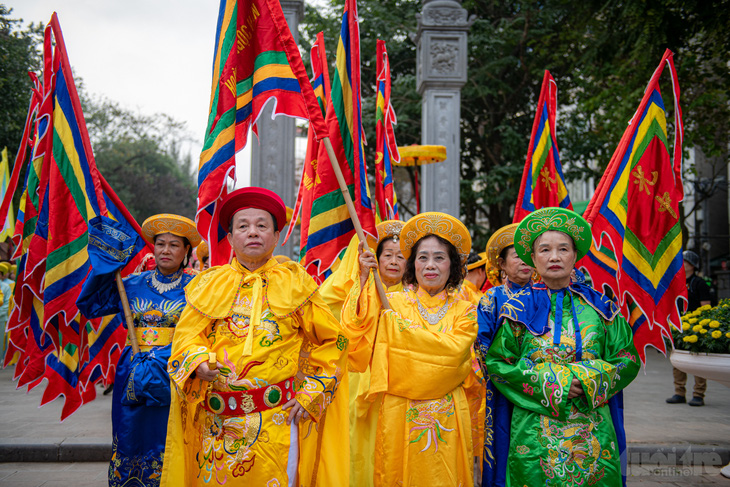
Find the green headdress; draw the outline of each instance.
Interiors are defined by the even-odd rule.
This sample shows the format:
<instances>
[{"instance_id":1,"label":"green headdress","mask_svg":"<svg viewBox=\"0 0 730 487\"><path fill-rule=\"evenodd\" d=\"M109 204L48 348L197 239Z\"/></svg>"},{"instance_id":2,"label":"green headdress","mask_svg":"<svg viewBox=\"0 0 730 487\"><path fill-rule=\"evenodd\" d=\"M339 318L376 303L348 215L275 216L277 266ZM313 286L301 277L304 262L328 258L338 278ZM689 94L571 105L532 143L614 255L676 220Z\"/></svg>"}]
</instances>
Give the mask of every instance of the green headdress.
<instances>
[{"instance_id":1,"label":"green headdress","mask_svg":"<svg viewBox=\"0 0 730 487\"><path fill-rule=\"evenodd\" d=\"M514 247L519 257L529 266L534 267L534 263L531 254L534 241L543 233L547 231L558 231L566 234L571 237L575 244L577 252L577 259L582 258L590 249L592 237L590 226L582 216L571 210L555 207L541 208L531 213L522 220L514 234Z\"/></svg>"}]
</instances>

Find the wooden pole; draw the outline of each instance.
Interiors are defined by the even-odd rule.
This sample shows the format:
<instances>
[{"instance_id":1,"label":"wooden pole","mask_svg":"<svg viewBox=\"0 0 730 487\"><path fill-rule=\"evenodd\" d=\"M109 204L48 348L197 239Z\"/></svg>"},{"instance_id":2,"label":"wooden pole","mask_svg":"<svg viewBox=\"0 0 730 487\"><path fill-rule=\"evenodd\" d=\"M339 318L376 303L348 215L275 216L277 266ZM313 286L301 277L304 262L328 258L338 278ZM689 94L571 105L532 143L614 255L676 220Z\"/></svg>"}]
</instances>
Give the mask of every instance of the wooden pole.
<instances>
[{"instance_id":1,"label":"wooden pole","mask_svg":"<svg viewBox=\"0 0 730 487\"><path fill-rule=\"evenodd\" d=\"M133 354L135 355L140 352L139 346L137 341L133 319L128 299L121 275L120 271L116 271L115 276L118 289L122 303L125 319L127 325L128 337L131 346L133 350Z\"/></svg>"},{"instance_id":2,"label":"wooden pole","mask_svg":"<svg viewBox=\"0 0 730 487\"><path fill-rule=\"evenodd\" d=\"M322 139L328 154L329 159L335 173L337 180L346 203L349 214L354 226L360 242L363 242L367 247L367 241L358 217L357 213L340 168L329 137L326 137ZM377 272L374 273L375 285L381 300L383 309L390 309L389 303L386 296L384 288Z\"/></svg>"}]
</instances>

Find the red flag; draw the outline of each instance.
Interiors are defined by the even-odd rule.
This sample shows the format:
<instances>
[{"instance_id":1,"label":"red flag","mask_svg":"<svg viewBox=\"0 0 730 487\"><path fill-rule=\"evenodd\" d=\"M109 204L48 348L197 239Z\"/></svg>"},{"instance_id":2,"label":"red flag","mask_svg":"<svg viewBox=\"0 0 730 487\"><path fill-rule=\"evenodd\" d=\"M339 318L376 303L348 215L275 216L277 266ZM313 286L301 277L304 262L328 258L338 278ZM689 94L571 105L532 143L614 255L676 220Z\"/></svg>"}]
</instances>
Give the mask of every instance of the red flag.
<instances>
[{"instance_id":1,"label":"red flag","mask_svg":"<svg viewBox=\"0 0 730 487\"><path fill-rule=\"evenodd\" d=\"M548 207L560 207L572 209L562 170L556 138L556 130L555 125L557 105L557 85L547 69L545 72L528 149L526 161L514 215L513 222L518 223L527 215L537 209Z\"/></svg>"},{"instance_id":2,"label":"red flag","mask_svg":"<svg viewBox=\"0 0 730 487\"><path fill-rule=\"evenodd\" d=\"M377 79L376 118L376 130L375 197L377 209L380 220L399 219L397 201L394 186L392 163L399 163L400 159L393 127L397 122L395 112L391 103L391 75L388 55L384 41L378 39L376 65Z\"/></svg>"},{"instance_id":3,"label":"red flag","mask_svg":"<svg viewBox=\"0 0 730 487\"><path fill-rule=\"evenodd\" d=\"M639 106L624 134L586 211L586 219L591 223L595 249L609 249L598 256L594 251L580 262L591 276L596 288L610 287L617 297L626 318L636 314L634 304L647 320L633 319L635 344L643 361L646 345L651 344L664 351L663 337L671 337L671 326L680 327L679 302L687 297L682 256L682 234L680 222L679 203L683 198L681 171L683 132L682 115L679 101L680 93L671 51L667 50L649 83ZM674 155L671 161L668 144L665 110L658 83L665 64L669 69L674 96L675 132ZM613 274L600 266L600 261L609 262L603 257L611 253L615 256L616 270Z\"/></svg>"}]
</instances>

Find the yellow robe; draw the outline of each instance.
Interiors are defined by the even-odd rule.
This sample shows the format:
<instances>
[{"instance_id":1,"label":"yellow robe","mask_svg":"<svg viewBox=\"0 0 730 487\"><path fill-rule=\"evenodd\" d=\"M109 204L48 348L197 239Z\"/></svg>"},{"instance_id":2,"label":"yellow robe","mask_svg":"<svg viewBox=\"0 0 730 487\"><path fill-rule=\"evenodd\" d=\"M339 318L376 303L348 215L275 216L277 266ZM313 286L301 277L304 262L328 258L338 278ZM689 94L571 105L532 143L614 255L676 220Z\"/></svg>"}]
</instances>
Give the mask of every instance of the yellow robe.
<instances>
[{"instance_id":1,"label":"yellow robe","mask_svg":"<svg viewBox=\"0 0 730 487\"><path fill-rule=\"evenodd\" d=\"M374 486L408 485L413 487L426 486L440 487L469 486L473 484L473 460L470 410L463 384L471 372L471 347L477 332L475 306L443 293L433 297L421 290L388 294L391 310L384 310L370 278L362 294L359 286L353 286L342 310L342 322L350 339L349 362L351 370L364 371L370 364L371 376L365 400L375 402L379 407L374 458L375 463ZM431 313L436 313L449 299L446 314L433 326L420 315L418 301Z\"/></svg>"},{"instance_id":2,"label":"yellow robe","mask_svg":"<svg viewBox=\"0 0 730 487\"><path fill-rule=\"evenodd\" d=\"M472 348L472 366L473 372L465 383L470 405L472 424L473 451L475 456L476 468L476 475L481 478L482 467L483 463L486 407L486 385L482 371L476 356L475 348ZM456 295L460 299L470 302L475 305L479 305L480 300L485 295L470 281L464 279L460 292Z\"/></svg>"},{"instance_id":3,"label":"yellow robe","mask_svg":"<svg viewBox=\"0 0 730 487\"><path fill-rule=\"evenodd\" d=\"M477 289L475 284L465 279L462 283L461 289L457 296L460 299L470 302L476 306L484 295L481 291Z\"/></svg>"},{"instance_id":4,"label":"yellow robe","mask_svg":"<svg viewBox=\"0 0 730 487\"><path fill-rule=\"evenodd\" d=\"M350 464L349 480L341 479L328 485L349 485L353 487L368 487L373 485L374 471L374 454L379 404L365 399L370 382L370 367L362 372L350 371L340 386L340 393L336 395L334 402L345 401L347 397L342 393L345 386L349 392L349 420L345 422L340 421L338 427L350 430L349 460ZM344 254L338 267L324 282L320 288L321 295L339 321L344 302L352 287L360 283L358 237L354 236ZM328 420L325 437L322 443L326 448L342 449L345 445L336 445L326 437L334 421ZM386 292L399 292L403 290L402 282L386 289Z\"/></svg>"},{"instance_id":5,"label":"yellow robe","mask_svg":"<svg viewBox=\"0 0 730 487\"><path fill-rule=\"evenodd\" d=\"M286 400L274 408L239 416L219 416L202 408L201 403L210 389L224 391L256 389L294 377L296 399L310 414L315 422L321 419L345 370L347 340L328 308L319 295L315 283L302 267L293 262L279 263L271 258L261 269L251 272L234 260L230 265L215 267L201 273L186 288L187 306L176 329L169 366L173 389L161 486L185 486L222 484L268 486L286 486L292 481L299 485L315 485L317 470L298 463L298 431L285 423L289 412L281 409ZM216 352L221 367L219 378L211 383L196 378L193 373L199 364L208 360L208 352ZM338 465L337 457L316 459L332 468L348 468ZM299 428L307 428L306 421Z\"/></svg>"}]
</instances>

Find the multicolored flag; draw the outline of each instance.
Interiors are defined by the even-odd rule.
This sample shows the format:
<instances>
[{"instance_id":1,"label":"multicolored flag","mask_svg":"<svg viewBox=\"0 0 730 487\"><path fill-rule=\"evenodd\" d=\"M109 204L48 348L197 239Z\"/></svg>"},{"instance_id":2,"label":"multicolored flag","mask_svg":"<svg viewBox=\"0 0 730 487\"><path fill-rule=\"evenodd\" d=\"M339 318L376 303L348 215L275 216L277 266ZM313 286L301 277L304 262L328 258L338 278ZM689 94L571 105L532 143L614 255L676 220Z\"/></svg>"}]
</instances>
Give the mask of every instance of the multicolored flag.
<instances>
[{"instance_id":1,"label":"multicolored flag","mask_svg":"<svg viewBox=\"0 0 730 487\"><path fill-rule=\"evenodd\" d=\"M87 247L89 242L88 220L102 216L122 220L136 232L142 231L110 188L105 186L96 166L58 19L55 12L45 30L43 99L36 125L36 136L21 209L23 217L18 219L20 265L15 289L16 307L9 320L10 342L8 361L16 361L15 375L19 380L19 387L26 385L31 389L48 379L40 405L64 395L63 419L95 396L94 383L112 377L125 335L119 317L90 320L79 313L76 300L91 269ZM145 247L137 249L127 270L135 265L149 249ZM26 246L25 237L32 223L34 228ZM36 213L30 219L29 209Z\"/></svg>"},{"instance_id":2,"label":"multicolored flag","mask_svg":"<svg viewBox=\"0 0 730 487\"><path fill-rule=\"evenodd\" d=\"M518 223L531 212L544 207L560 207L572 209L561 166L557 142L555 125L557 105L557 85L547 69L544 76L528 149L526 161L517 201L514 213L513 222Z\"/></svg>"},{"instance_id":3,"label":"multicolored flag","mask_svg":"<svg viewBox=\"0 0 730 487\"><path fill-rule=\"evenodd\" d=\"M682 114L679 101L680 91L671 51L667 50L652 77L639 106L627 128L585 213L587 221L592 224L594 247L602 251L597 256L595 251L578 263L590 274L596 289L610 288L617 298L625 318L633 317L634 341L643 361L646 346L650 344L665 352L663 337L671 337L670 327L680 325L680 300L687 298L682 258L682 234L680 221L679 202L684 198L681 174L683 132ZM673 161L670 158L665 110L658 82L665 65L669 68L674 97L675 133ZM610 271L611 260L615 261L615 278ZM639 312L644 316L644 320L638 318Z\"/></svg>"},{"instance_id":4,"label":"multicolored flag","mask_svg":"<svg viewBox=\"0 0 730 487\"><path fill-rule=\"evenodd\" d=\"M381 221L399 219L397 200L394 187L392 163L400 163L400 158L394 132L394 126L397 122L395 112L390 100L391 92L391 75L388 54L386 48L385 41L378 39L376 51L377 90L376 107L376 142L375 185L376 215Z\"/></svg>"},{"instance_id":5,"label":"multicolored flag","mask_svg":"<svg viewBox=\"0 0 730 487\"><path fill-rule=\"evenodd\" d=\"M302 262L313 259L307 259L308 240L312 219L317 227L317 218L327 214L330 205L315 204L318 198L324 197L332 193L336 198L339 187L331 168L326 152L322 147L322 143L316 139L311 129L308 133L307 148L295 205L292 216L284 242L288 240L295 226L295 223L301 213L300 240L300 258ZM319 32L310 52L310 57L313 73L312 86L323 116L326 112L330 93L330 81L323 33ZM319 276L317 266L312 266L310 272L316 280ZM340 196L338 206L344 206L344 199ZM319 160L320 154L326 160Z\"/></svg>"},{"instance_id":6,"label":"multicolored flag","mask_svg":"<svg viewBox=\"0 0 730 487\"><path fill-rule=\"evenodd\" d=\"M0 197L4 201L5 198L9 193L10 178L9 163L7 147L2 150L2 156L0 160ZM6 220L0 229L0 242L3 242L14 234L15 220L14 222L13 212L12 197L10 197L10 203L6 212L2 217Z\"/></svg>"},{"instance_id":7,"label":"multicolored flag","mask_svg":"<svg viewBox=\"0 0 730 487\"><path fill-rule=\"evenodd\" d=\"M296 44L293 40L278 0L221 0L217 24L209 118L199 165L197 225L199 232L209 244L211 265L228 264L232 252L217 219L217 206L227 193L228 178L233 176L235 165L235 153L244 148L251 125L256 130L256 122L267 102L273 99L275 104L273 114L308 119L317 140L326 135L327 130Z\"/></svg>"},{"instance_id":8,"label":"multicolored flag","mask_svg":"<svg viewBox=\"0 0 730 487\"><path fill-rule=\"evenodd\" d=\"M355 0L346 0L336 56L335 71L325 117L332 145L363 230L367 233L376 234L374 213L369 195L365 162L363 152L363 134L361 116L359 31L357 20L357 8ZM319 148L316 167L320 183L316 186L309 226L307 230L306 247L301 247L300 262L316 280L322 280L356 233L323 143Z\"/></svg>"}]
</instances>

